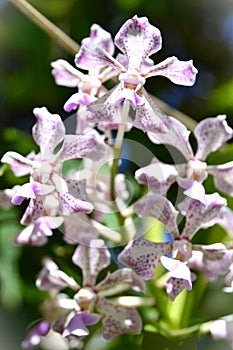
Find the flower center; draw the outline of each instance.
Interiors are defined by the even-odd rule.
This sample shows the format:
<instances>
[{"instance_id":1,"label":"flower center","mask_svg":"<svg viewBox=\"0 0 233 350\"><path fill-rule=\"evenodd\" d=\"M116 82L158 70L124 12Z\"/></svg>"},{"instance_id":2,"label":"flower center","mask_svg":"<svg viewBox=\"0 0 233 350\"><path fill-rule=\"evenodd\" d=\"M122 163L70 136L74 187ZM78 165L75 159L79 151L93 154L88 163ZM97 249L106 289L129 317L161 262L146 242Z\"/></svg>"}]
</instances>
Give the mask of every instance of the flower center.
<instances>
[{"instance_id":1,"label":"flower center","mask_svg":"<svg viewBox=\"0 0 233 350\"><path fill-rule=\"evenodd\" d=\"M81 309L81 310L86 311L92 310L95 304L97 298L96 294L92 289L87 287L88 288L84 288L80 289L78 293L74 297Z\"/></svg>"},{"instance_id":2,"label":"flower center","mask_svg":"<svg viewBox=\"0 0 233 350\"><path fill-rule=\"evenodd\" d=\"M207 164L204 162L199 160L193 159L192 159L188 162L188 166L187 173L188 178L192 178L192 179L197 181L202 182L206 179L208 175L207 170Z\"/></svg>"},{"instance_id":3,"label":"flower center","mask_svg":"<svg viewBox=\"0 0 233 350\"><path fill-rule=\"evenodd\" d=\"M180 260L181 261L186 261L191 257L192 253L192 245L190 241L186 239L177 239L179 240L175 240L173 244L173 257Z\"/></svg>"},{"instance_id":4,"label":"flower center","mask_svg":"<svg viewBox=\"0 0 233 350\"><path fill-rule=\"evenodd\" d=\"M145 79L136 69L131 69L126 72L119 75L119 79L122 84L124 88L128 88L136 91L143 85L144 85L146 80Z\"/></svg>"},{"instance_id":5,"label":"flower center","mask_svg":"<svg viewBox=\"0 0 233 350\"><path fill-rule=\"evenodd\" d=\"M101 86L101 81L95 76L91 75L87 76L87 74L84 79L79 82L78 87L83 93L86 93L90 95L94 96L96 95L98 91Z\"/></svg>"}]
</instances>

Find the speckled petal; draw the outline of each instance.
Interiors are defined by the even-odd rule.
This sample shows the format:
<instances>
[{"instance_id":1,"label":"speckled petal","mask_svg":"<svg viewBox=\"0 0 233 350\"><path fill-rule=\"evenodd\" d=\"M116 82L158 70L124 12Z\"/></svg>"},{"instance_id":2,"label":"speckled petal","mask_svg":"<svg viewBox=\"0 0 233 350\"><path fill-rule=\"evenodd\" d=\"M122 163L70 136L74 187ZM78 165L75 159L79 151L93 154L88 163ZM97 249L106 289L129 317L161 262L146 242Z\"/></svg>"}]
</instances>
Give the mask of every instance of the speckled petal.
<instances>
[{"instance_id":1,"label":"speckled petal","mask_svg":"<svg viewBox=\"0 0 233 350\"><path fill-rule=\"evenodd\" d=\"M193 157L193 153L189 140L190 131L186 128L186 126L176 119L172 117L167 117L166 128L167 126L167 132L164 134L153 132L151 132L148 128L148 136L151 141L156 144L167 144L172 146L178 149L184 156L186 160L188 160Z\"/></svg>"},{"instance_id":2,"label":"speckled petal","mask_svg":"<svg viewBox=\"0 0 233 350\"><path fill-rule=\"evenodd\" d=\"M78 312L71 318L69 322L65 328L63 333L62 336L65 337L71 335L73 335L79 337L87 336L89 333L89 331L86 326L95 324L100 320L100 316L96 314L92 314L87 312Z\"/></svg>"},{"instance_id":3,"label":"speckled petal","mask_svg":"<svg viewBox=\"0 0 233 350\"><path fill-rule=\"evenodd\" d=\"M135 15L134 17L126 21L115 36L115 43L118 48L127 56L128 62L128 68L135 68L140 70L142 63L151 55L155 53L161 49L162 43L161 33L160 33L159 29L151 25L146 17L139 18Z\"/></svg>"},{"instance_id":4,"label":"speckled petal","mask_svg":"<svg viewBox=\"0 0 233 350\"><path fill-rule=\"evenodd\" d=\"M56 84L58 85L70 87L77 87L79 82L83 79L84 75L84 74L79 71L72 66L66 61L62 59L59 59L51 63L52 68L52 75L54 76Z\"/></svg>"},{"instance_id":5,"label":"speckled petal","mask_svg":"<svg viewBox=\"0 0 233 350\"><path fill-rule=\"evenodd\" d=\"M136 171L135 176L136 180L141 184L149 186L152 191L152 192L163 195L166 194L167 190L168 190L172 183L176 181L178 174L175 167L171 165L160 162L161 161L156 161L145 167L141 168Z\"/></svg>"},{"instance_id":6,"label":"speckled petal","mask_svg":"<svg viewBox=\"0 0 233 350\"><path fill-rule=\"evenodd\" d=\"M1 160L2 163L6 163L10 165L11 169L15 175L16 176L23 176L31 173L32 171L32 167L34 163L33 161L17 153L17 152L10 151L6 153L5 153Z\"/></svg>"},{"instance_id":7,"label":"speckled petal","mask_svg":"<svg viewBox=\"0 0 233 350\"><path fill-rule=\"evenodd\" d=\"M187 287L184 279L177 278L171 277L165 282L166 291L172 301L174 301L177 296L186 288L187 290Z\"/></svg>"},{"instance_id":8,"label":"speckled petal","mask_svg":"<svg viewBox=\"0 0 233 350\"><path fill-rule=\"evenodd\" d=\"M23 225L28 225L39 217L46 215L46 211L45 210L43 197L38 196L36 199L31 199L27 208L20 222Z\"/></svg>"},{"instance_id":9,"label":"speckled petal","mask_svg":"<svg viewBox=\"0 0 233 350\"><path fill-rule=\"evenodd\" d=\"M145 293L146 289L146 287L144 282L139 276L138 277L134 271L128 268L123 268L108 274L104 280L103 280L94 287L98 291L98 295L106 297L107 296L111 296L127 290L131 288L138 292L140 292Z\"/></svg>"},{"instance_id":10,"label":"speckled petal","mask_svg":"<svg viewBox=\"0 0 233 350\"><path fill-rule=\"evenodd\" d=\"M95 101L96 99L96 97L92 96L89 94L81 92L79 92L72 95L71 96L66 102L64 105L64 109L66 112L70 112L77 109L79 105L87 105Z\"/></svg>"},{"instance_id":11,"label":"speckled petal","mask_svg":"<svg viewBox=\"0 0 233 350\"><path fill-rule=\"evenodd\" d=\"M64 142L61 151L58 156L63 161L71 159L82 158L90 158L94 160L99 160L105 153L106 149L103 138L98 134L93 132L88 134L82 135L65 135Z\"/></svg>"},{"instance_id":12,"label":"speckled petal","mask_svg":"<svg viewBox=\"0 0 233 350\"><path fill-rule=\"evenodd\" d=\"M79 288L80 288L73 278L69 277L67 274L60 270L59 269L57 265L51 260L51 259L47 258L43 260L43 267L37 278L36 283L37 288L41 290L55 290L58 292L63 289L67 287L69 287L75 290Z\"/></svg>"},{"instance_id":13,"label":"speckled petal","mask_svg":"<svg viewBox=\"0 0 233 350\"><path fill-rule=\"evenodd\" d=\"M105 30L100 26L97 24L93 24L90 29L90 36L82 40L81 44L86 46L92 49L95 48L100 48L105 51L109 53L111 55L113 55L114 51L114 44L110 33Z\"/></svg>"},{"instance_id":14,"label":"speckled petal","mask_svg":"<svg viewBox=\"0 0 233 350\"><path fill-rule=\"evenodd\" d=\"M181 261L170 258L163 256L161 258L161 262L164 267L168 270L169 270L168 275L169 279L166 283L166 289L168 294L172 301L173 300L174 300L179 293L185 288L189 290L193 289L192 288L192 278L191 273L187 265Z\"/></svg>"},{"instance_id":15,"label":"speckled petal","mask_svg":"<svg viewBox=\"0 0 233 350\"><path fill-rule=\"evenodd\" d=\"M78 213L74 214L64 218L64 223L65 233L64 240L69 244L73 244L82 243L88 236L89 238L90 239L94 239L98 237L98 232L91 223L90 219L89 218L86 214L82 213Z\"/></svg>"},{"instance_id":16,"label":"speckled petal","mask_svg":"<svg viewBox=\"0 0 233 350\"><path fill-rule=\"evenodd\" d=\"M71 179L64 177L63 177L65 180L68 188L68 192L75 197L84 200L89 200L89 198L86 191L86 179L79 180Z\"/></svg>"},{"instance_id":17,"label":"speckled petal","mask_svg":"<svg viewBox=\"0 0 233 350\"><path fill-rule=\"evenodd\" d=\"M169 79L174 83L180 85L188 86L192 86L195 82L197 72L198 72L196 68L193 66L193 62L192 60L188 61L181 61L175 57L174 56L166 59L160 63L148 69L149 70L144 70L143 72L146 78L152 77L155 76L163 76Z\"/></svg>"},{"instance_id":18,"label":"speckled petal","mask_svg":"<svg viewBox=\"0 0 233 350\"><path fill-rule=\"evenodd\" d=\"M119 84L118 86L108 92L103 96L99 98L98 99L98 100L88 105L84 111L78 112L78 117L84 120L97 123L100 122L110 122L114 121L114 119L118 118L118 113L120 114L121 109L120 108L119 103L117 106L114 91L119 88Z\"/></svg>"},{"instance_id":19,"label":"speckled petal","mask_svg":"<svg viewBox=\"0 0 233 350\"><path fill-rule=\"evenodd\" d=\"M217 150L227 141L232 138L233 131L228 125L226 121L226 115L220 115L214 118L207 118L201 121L194 130L194 134L197 140L198 146L197 152L194 158L205 160L208 155L212 152Z\"/></svg>"},{"instance_id":20,"label":"speckled petal","mask_svg":"<svg viewBox=\"0 0 233 350\"><path fill-rule=\"evenodd\" d=\"M172 242L156 243L147 240L141 235L137 233L124 249L118 256L118 260L128 266L134 269L137 274L141 277L146 280L150 279L154 279L154 272L159 262L162 255L166 255L172 252Z\"/></svg>"},{"instance_id":21,"label":"speckled petal","mask_svg":"<svg viewBox=\"0 0 233 350\"><path fill-rule=\"evenodd\" d=\"M34 140L40 147L41 152L42 160L47 160L51 161L53 158L55 149L64 138L65 134L65 128L63 122L58 114L52 114L48 111L46 107L39 108L34 108L33 112L37 119L37 121L32 130Z\"/></svg>"},{"instance_id":22,"label":"speckled petal","mask_svg":"<svg viewBox=\"0 0 233 350\"><path fill-rule=\"evenodd\" d=\"M168 231L172 233L174 237L179 235L176 221L178 212L174 207L170 201L166 198L158 194L153 194L151 195L147 195L142 198L135 203L134 208L135 212L141 217L152 217L157 219L161 221L166 227Z\"/></svg>"},{"instance_id":23,"label":"speckled petal","mask_svg":"<svg viewBox=\"0 0 233 350\"><path fill-rule=\"evenodd\" d=\"M211 226L218 222L221 216L221 212L222 208L226 206L227 203L225 198L221 197L218 193L212 193L214 194L209 194L205 196L205 204L199 201L191 198L186 200L183 206L183 214L185 214L186 220L185 226L182 233L182 237L187 237L191 240L197 231L201 228L206 228Z\"/></svg>"},{"instance_id":24,"label":"speckled petal","mask_svg":"<svg viewBox=\"0 0 233 350\"><path fill-rule=\"evenodd\" d=\"M225 245L221 243L217 243L215 244L207 245L203 246L199 246L193 245L193 250L194 248L193 254L188 263L190 268L198 270L203 272L207 280L212 282L217 280L219 276L222 276L226 274L232 262L232 258L233 252L232 250L227 250Z\"/></svg>"},{"instance_id":25,"label":"speckled petal","mask_svg":"<svg viewBox=\"0 0 233 350\"><path fill-rule=\"evenodd\" d=\"M64 192L66 193L61 193L59 194L60 200L60 209L63 215L68 216L77 212L78 213L83 213L81 212L87 213L91 213L94 208L92 204L90 202L86 201L76 198L69 193L70 192Z\"/></svg>"},{"instance_id":26,"label":"speckled petal","mask_svg":"<svg viewBox=\"0 0 233 350\"><path fill-rule=\"evenodd\" d=\"M213 175L214 177L214 182L216 187L221 191L231 196L233 196L233 161L224 164L216 166L208 166L207 171L208 169L208 173Z\"/></svg>"},{"instance_id":27,"label":"speckled petal","mask_svg":"<svg viewBox=\"0 0 233 350\"><path fill-rule=\"evenodd\" d=\"M72 258L74 264L78 265L82 269L83 277L83 286L94 286L97 276L99 272L110 264L110 254L103 240L97 239L87 241L86 245L80 244L75 251Z\"/></svg>"},{"instance_id":28,"label":"speckled petal","mask_svg":"<svg viewBox=\"0 0 233 350\"><path fill-rule=\"evenodd\" d=\"M151 98L146 92L146 90L142 87L137 93L141 99L141 103L137 105L135 118L134 122L134 126L139 129L143 130L145 132L159 132L161 139L168 131L167 125L169 121L167 116L155 105Z\"/></svg>"},{"instance_id":29,"label":"speckled petal","mask_svg":"<svg viewBox=\"0 0 233 350\"><path fill-rule=\"evenodd\" d=\"M75 57L75 62L76 66L82 69L89 70L100 69L103 67L110 67L119 72L119 73L123 70L125 70L123 66L115 59L108 53L100 48L96 47L89 47L85 45L82 45L78 53Z\"/></svg>"},{"instance_id":30,"label":"speckled petal","mask_svg":"<svg viewBox=\"0 0 233 350\"><path fill-rule=\"evenodd\" d=\"M107 340L109 340L116 336L123 334L140 334L142 329L142 322L140 317L136 309L132 307L124 307L116 304L104 298L100 298L97 303L96 307L98 311L102 316L103 328L103 337Z\"/></svg>"}]
</instances>

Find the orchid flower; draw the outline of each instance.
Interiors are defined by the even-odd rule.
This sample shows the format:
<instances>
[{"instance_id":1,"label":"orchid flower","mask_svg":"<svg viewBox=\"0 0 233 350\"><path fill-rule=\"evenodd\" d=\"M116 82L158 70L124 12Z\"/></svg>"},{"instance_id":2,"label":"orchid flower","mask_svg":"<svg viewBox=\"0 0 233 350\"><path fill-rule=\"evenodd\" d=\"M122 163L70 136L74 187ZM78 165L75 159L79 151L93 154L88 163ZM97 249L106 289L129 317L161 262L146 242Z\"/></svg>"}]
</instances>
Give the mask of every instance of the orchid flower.
<instances>
[{"instance_id":1,"label":"orchid flower","mask_svg":"<svg viewBox=\"0 0 233 350\"><path fill-rule=\"evenodd\" d=\"M183 288L191 289L192 281L191 273L188 267L188 262L192 255L192 250L195 250L195 245L192 245L191 241L197 231L201 228L206 228L213 225L218 222L221 214L221 209L226 206L226 200L217 193L209 195L205 195L205 203L192 198L187 198L186 205L186 220L185 225L181 233L179 233L177 222L178 211L175 209L170 201L162 196L157 194L148 195L137 201L134 207L135 212L141 217L152 217L158 220L164 224L166 228L171 234L172 240L168 242L152 242L143 237L143 235L138 232L118 256L118 260L134 269L138 275L145 279L154 279L154 272L160 261L170 271L168 275L171 278L169 282L175 284L174 288L170 286L168 289L170 298L173 300ZM214 255L213 253L213 259L219 259ZM166 257L170 254L172 254L171 258ZM198 247L199 251L202 248Z\"/></svg>"},{"instance_id":2,"label":"orchid flower","mask_svg":"<svg viewBox=\"0 0 233 350\"><path fill-rule=\"evenodd\" d=\"M187 163L171 165L165 164L154 158L151 164L136 171L135 177L140 184L148 185L152 191L156 193L165 194L173 182L177 181L186 191L183 193L201 201L205 192L202 182L207 178L208 174L213 174L215 186L221 191L229 195L233 195L233 162L215 166L208 165L205 161L209 154L217 150L226 142L232 138L233 130L227 124L225 115L220 115L215 118L207 118L200 122L194 131L197 142L197 151L194 155L189 139L190 133L184 125L180 122L171 117L167 126L169 130L166 134L152 133L147 130L150 140L156 144L168 144L178 149L184 157Z\"/></svg>"},{"instance_id":3,"label":"orchid flower","mask_svg":"<svg viewBox=\"0 0 233 350\"><path fill-rule=\"evenodd\" d=\"M84 326L98 322L101 317L103 325L103 335L106 340L121 334L139 334L142 326L140 317L135 308L122 306L113 301L106 298L115 295L131 288L139 292L145 292L145 286L143 280L139 277L130 269L126 268L120 269L108 274L102 281L96 283L97 277L100 271L107 267L110 263L110 254L106 246L102 240L98 239L86 240L86 245L80 244L76 249L73 255L73 263L81 268L83 276L83 287L78 286L74 280L58 269L58 267L51 261L47 260L42 271L39 276L36 283L39 289L49 291L53 294L53 290L58 292L64 288L69 287L77 291L73 298L64 303L69 311L65 318L64 323L61 327L63 336L65 337L74 336L83 336L89 333L88 329ZM96 310L98 314L92 312Z\"/></svg>"},{"instance_id":4,"label":"orchid flower","mask_svg":"<svg viewBox=\"0 0 233 350\"><path fill-rule=\"evenodd\" d=\"M161 75L166 77L176 84L190 86L194 84L197 71L191 61L180 61L175 57L171 57L156 65L148 57L157 52L161 49L162 41L159 29L151 25L146 17L139 18L135 15L133 18L126 21L115 36L115 44L123 53L115 59L107 52L100 47L90 47L83 43L75 59L76 65L83 69L89 70L98 67L111 67L117 71L120 83L112 90L96 101L87 106L87 111L83 117L91 121L96 122L106 121L111 122L119 110L118 104L125 99L129 100L133 109L136 109L136 114L134 122L134 126L144 130L145 126L153 131L164 130L164 122L167 118L152 101L146 93L143 87L147 78L154 76Z\"/></svg>"},{"instance_id":5,"label":"orchid flower","mask_svg":"<svg viewBox=\"0 0 233 350\"><path fill-rule=\"evenodd\" d=\"M106 90L102 84L102 83L116 75L116 71L111 68L108 68L103 70L101 66L95 67L89 70L88 74L85 74L75 68L66 61L62 59L59 59L51 63L52 68L52 73L55 79L57 85L59 85L78 88L78 92L72 95L65 104L64 107L65 111L69 112L73 110L76 110L79 105L86 105L94 101L99 97L106 93ZM111 56L114 52L114 45L110 34L98 25L96 24L92 24L90 32L90 37L83 39L82 44L90 48L100 48L105 51Z\"/></svg>"},{"instance_id":6,"label":"orchid flower","mask_svg":"<svg viewBox=\"0 0 233 350\"><path fill-rule=\"evenodd\" d=\"M58 227L62 222L61 218L54 219L55 216L68 216L76 212L83 212L90 213L93 209L93 205L88 201L88 197L85 189L86 185L85 180L79 181L72 179L68 179L59 172L63 162L70 159L89 157L93 159L98 159L105 153L105 146L101 136L98 137L96 133L83 135L65 135L65 129L62 121L59 115L49 113L45 107L34 109L34 113L37 119L37 123L33 126L33 136L35 141L40 148L40 153L36 155L31 154L26 158L15 152L8 152L2 157L2 162L8 163L16 176L20 176L30 174L30 182L16 188L11 199L13 204L20 205L25 198L30 199L30 203L21 222L23 224L34 224L30 227L26 228L18 238L18 242L35 241L33 238L43 231L45 234L39 234L43 239L37 242L39 245L46 242L46 236L52 235L50 229Z\"/></svg>"}]
</instances>

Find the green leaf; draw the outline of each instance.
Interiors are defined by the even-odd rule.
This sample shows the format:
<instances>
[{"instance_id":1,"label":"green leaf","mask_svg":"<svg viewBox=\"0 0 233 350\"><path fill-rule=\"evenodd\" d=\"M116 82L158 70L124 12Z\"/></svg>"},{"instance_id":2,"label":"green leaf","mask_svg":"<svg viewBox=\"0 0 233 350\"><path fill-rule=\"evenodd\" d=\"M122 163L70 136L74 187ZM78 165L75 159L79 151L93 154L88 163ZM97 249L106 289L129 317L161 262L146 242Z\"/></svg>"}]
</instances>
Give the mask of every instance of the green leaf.
<instances>
[{"instance_id":1,"label":"green leaf","mask_svg":"<svg viewBox=\"0 0 233 350\"><path fill-rule=\"evenodd\" d=\"M190 337L186 338L166 338L160 334L151 332L145 332L141 350L150 350L154 348L161 350L197 350L198 342L198 337L197 333L192 334Z\"/></svg>"},{"instance_id":2,"label":"green leaf","mask_svg":"<svg viewBox=\"0 0 233 350\"><path fill-rule=\"evenodd\" d=\"M21 287L21 280L18 269L18 260L21 253L21 248L15 246L12 242L12 238L19 232L20 228L18 221L18 217L17 213L16 208L12 208L8 210L0 209L0 267L1 265L0 274L0 281L1 287L0 298L3 305L9 309L13 309L17 308L20 304L22 300Z\"/></svg>"}]
</instances>

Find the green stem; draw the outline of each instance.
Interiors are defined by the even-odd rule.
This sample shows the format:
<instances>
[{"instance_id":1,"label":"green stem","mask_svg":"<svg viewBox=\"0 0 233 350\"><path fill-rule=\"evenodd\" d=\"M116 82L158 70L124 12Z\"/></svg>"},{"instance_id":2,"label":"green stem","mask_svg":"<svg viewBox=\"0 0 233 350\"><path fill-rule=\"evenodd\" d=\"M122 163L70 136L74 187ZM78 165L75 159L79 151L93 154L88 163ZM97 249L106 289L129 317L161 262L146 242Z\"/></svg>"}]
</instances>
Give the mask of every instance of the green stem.
<instances>
[{"instance_id":1,"label":"green stem","mask_svg":"<svg viewBox=\"0 0 233 350\"><path fill-rule=\"evenodd\" d=\"M112 166L111 175L111 196L113 201L115 201L117 195L115 189L115 177L118 171L118 167L123 144L125 129L126 123L128 116L129 111L130 103L129 101L125 99L123 104L122 117L121 121L116 137L115 145L113 146L114 154L114 158Z\"/></svg>"},{"instance_id":2,"label":"green stem","mask_svg":"<svg viewBox=\"0 0 233 350\"><path fill-rule=\"evenodd\" d=\"M118 167L123 144L125 129L125 127L128 116L130 106L130 102L129 101L125 99L123 105L122 116L120 125L116 136L116 140L114 145L113 148L113 155L114 157L111 169L111 174L110 187L111 197L113 202L116 203L117 195L115 188L115 178L118 172ZM125 238L127 241L127 236L124 227L124 222L125 220L116 204L115 207L115 214L117 218L119 227L124 234L124 238L122 234L122 243L127 243L125 242Z\"/></svg>"}]
</instances>

